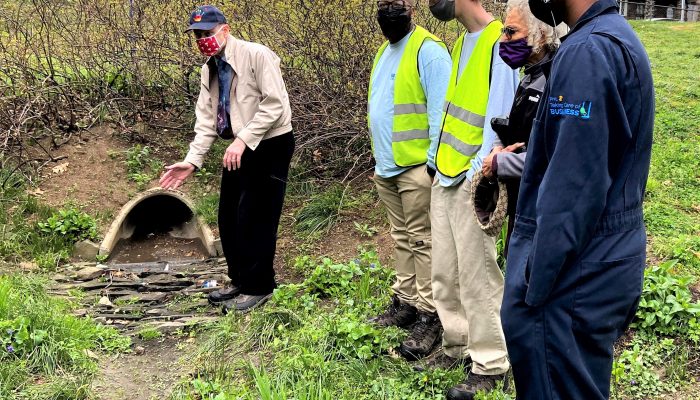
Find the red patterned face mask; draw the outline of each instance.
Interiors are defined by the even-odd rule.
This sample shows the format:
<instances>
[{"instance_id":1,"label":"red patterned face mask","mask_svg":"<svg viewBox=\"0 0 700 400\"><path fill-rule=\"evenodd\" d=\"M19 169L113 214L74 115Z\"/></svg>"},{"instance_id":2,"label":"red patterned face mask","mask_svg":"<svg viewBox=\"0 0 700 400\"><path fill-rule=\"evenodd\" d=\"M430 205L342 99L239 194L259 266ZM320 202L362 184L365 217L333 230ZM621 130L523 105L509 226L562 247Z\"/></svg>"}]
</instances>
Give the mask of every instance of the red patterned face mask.
<instances>
[{"instance_id":1,"label":"red patterned face mask","mask_svg":"<svg viewBox=\"0 0 700 400\"><path fill-rule=\"evenodd\" d=\"M216 37L217 34L221 31L222 27L220 27L213 35L195 40L200 51L203 55L211 57L217 54L221 50L221 45Z\"/></svg>"}]
</instances>

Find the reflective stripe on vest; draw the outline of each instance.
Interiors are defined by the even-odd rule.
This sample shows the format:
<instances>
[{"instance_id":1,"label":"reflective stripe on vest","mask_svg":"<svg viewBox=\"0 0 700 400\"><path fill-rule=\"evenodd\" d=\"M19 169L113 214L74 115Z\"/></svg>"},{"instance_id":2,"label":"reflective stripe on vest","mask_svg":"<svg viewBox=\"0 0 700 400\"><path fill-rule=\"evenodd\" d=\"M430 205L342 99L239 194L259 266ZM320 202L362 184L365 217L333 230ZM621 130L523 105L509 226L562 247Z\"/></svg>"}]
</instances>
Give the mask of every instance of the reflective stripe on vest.
<instances>
[{"instance_id":1,"label":"reflective stripe on vest","mask_svg":"<svg viewBox=\"0 0 700 400\"><path fill-rule=\"evenodd\" d=\"M420 26L416 26L408 40L402 56L396 73L394 87L394 111L392 127L392 150L396 166L407 167L427 163L427 153L430 146L427 100L420 81L418 62L418 54L425 40L431 40L445 46L438 38ZM368 98L368 127L369 125L369 101L371 97L371 89L376 66L389 43L387 40L380 48L375 58L370 79Z\"/></svg>"},{"instance_id":2,"label":"reflective stripe on vest","mask_svg":"<svg viewBox=\"0 0 700 400\"><path fill-rule=\"evenodd\" d=\"M489 94L491 66L493 48L501 34L502 22L493 20L482 32L458 81L459 63L465 36L461 36L456 43L452 53L453 67L443 112L443 123L436 158L436 165L439 172L448 177L456 177L470 168L470 162L481 148L483 141L483 128L486 122L485 117Z\"/></svg>"}]
</instances>

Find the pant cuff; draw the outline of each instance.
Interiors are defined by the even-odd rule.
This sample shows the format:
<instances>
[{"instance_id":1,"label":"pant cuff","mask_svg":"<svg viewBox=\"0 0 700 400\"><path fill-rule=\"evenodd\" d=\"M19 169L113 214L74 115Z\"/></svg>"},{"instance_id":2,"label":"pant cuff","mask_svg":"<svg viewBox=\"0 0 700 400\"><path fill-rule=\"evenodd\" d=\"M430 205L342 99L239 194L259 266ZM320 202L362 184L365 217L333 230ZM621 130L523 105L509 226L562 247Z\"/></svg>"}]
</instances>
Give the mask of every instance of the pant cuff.
<instances>
[{"instance_id":1,"label":"pant cuff","mask_svg":"<svg viewBox=\"0 0 700 400\"><path fill-rule=\"evenodd\" d=\"M510 365L507 359L497 364L501 364L497 367L488 368L484 368L473 361L471 372L476 374L483 375L500 375L504 374L510 370Z\"/></svg>"},{"instance_id":2,"label":"pant cuff","mask_svg":"<svg viewBox=\"0 0 700 400\"><path fill-rule=\"evenodd\" d=\"M453 358L458 359L469 359L470 357L469 353L466 346L452 346L446 347L443 342L443 350L446 355Z\"/></svg>"},{"instance_id":3,"label":"pant cuff","mask_svg":"<svg viewBox=\"0 0 700 400\"><path fill-rule=\"evenodd\" d=\"M420 301L416 302L415 306L420 312L434 314L437 312L435 306L432 304Z\"/></svg>"},{"instance_id":4,"label":"pant cuff","mask_svg":"<svg viewBox=\"0 0 700 400\"><path fill-rule=\"evenodd\" d=\"M408 296L403 293L397 291L393 291L395 296L403 303L409 304L410 305L414 307L417 307L417 302L415 297Z\"/></svg>"}]
</instances>

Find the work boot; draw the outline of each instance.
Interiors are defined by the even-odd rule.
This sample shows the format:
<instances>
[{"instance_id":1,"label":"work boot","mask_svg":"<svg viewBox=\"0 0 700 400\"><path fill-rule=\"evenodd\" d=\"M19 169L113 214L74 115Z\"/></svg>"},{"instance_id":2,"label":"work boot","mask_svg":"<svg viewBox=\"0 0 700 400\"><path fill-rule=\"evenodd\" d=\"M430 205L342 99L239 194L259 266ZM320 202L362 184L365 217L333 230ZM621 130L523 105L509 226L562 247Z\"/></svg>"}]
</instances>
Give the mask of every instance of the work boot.
<instances>
[{"instance_id":1,"label":"work boot","mask_svg":"<svg viewBox=\"0 0 700 400\"><path fill-rule=\"evenodd\" d=\"M473 400L475 397L477 392L481 391L486 393L491 391L496 388L498 382L503 382L503 390L506 391L509 385L507 374L493 375L485 375L470 373L469 374L465 382L457 385L449 389L446 396L447 400Z\"/></svg>"},{"instance_id":2,"label":"work boot","mask_svg":"<svg viewBox=\"0 0 700 400\"><path fill-rule=\"evenodd\" d=\"M417 314L417 320L411 329L411 333L407 339L401 343L399 351L404 358L411 361L422 358L429 354L433 349L435 345L441 337L442 329L441 323L436 312L431 313L420 311Z\"/></svg>"},{"instance_id":3,"label":"work boot","mask_svg":"<svg viewBox=\"0 0 700 400\"><path fill-rule=\"evenodd\" d=\"M234 311L245 313L263 304L272 297L272 294L262 295L251 295L241 294L233 299L223 303L223 308L222 310L224 314Z\"/></svg>"},{"instance_id":4,"label":"work boot","mask_svg":"<svg viewBox=\"0 0 700 400\"><path fill-rule=\"evenodd\" d=\"M400 301L397 296L392 296L392 302L384 313L378 316L371 318L369 321L381 327L396 326L402 328L406 328L415 322L417 310L414 306Z\"/></svg>"},{"instance_id":5,"label":"work boot","mask_svg":"<svg viewBox=\"0 0 700 400\"><path fill-rule=\"evenodd\" d=\"M209 293L208 298L208 302L213 305L217 305L226 301L231 300L237 296L240 292L240 288L232 285Z\"/></svg>"},{"instance_id":6,"label":"work boot","mask_svg":"<svg viewBox=\"0 0 700 400\"><path fill-rule=\"evenodd\" d=\"M461 369L465 369L471 365L471 358L454 358L447 355L441 346L437 351L434 352L419 363L415 363L412 368L416 371L421 372L432 369L437 369L450 370L458 368Z\"/></svg>"}]
</instances>

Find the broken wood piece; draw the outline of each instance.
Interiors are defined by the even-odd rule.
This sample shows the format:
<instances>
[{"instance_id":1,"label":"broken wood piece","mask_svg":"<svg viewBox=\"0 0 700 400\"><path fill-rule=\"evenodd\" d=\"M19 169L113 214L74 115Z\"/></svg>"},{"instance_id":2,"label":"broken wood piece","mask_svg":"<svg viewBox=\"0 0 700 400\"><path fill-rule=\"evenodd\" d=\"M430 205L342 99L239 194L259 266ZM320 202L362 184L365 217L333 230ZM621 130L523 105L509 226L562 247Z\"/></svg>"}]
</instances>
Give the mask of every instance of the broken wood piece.
<instances>
[{"instance_id":1,"label":"broken wood piece","mask_svg":"<svg viewBox=\"0 0 700 400\"><path fill-rule=\"evenodd\" d=\"M167 294L160 292L145 292L143 293L133 294L116 298L114 301L116 303L123 303L146 302L158 302L162 301L166 298Z\"/></svg>"}]
</instances>

